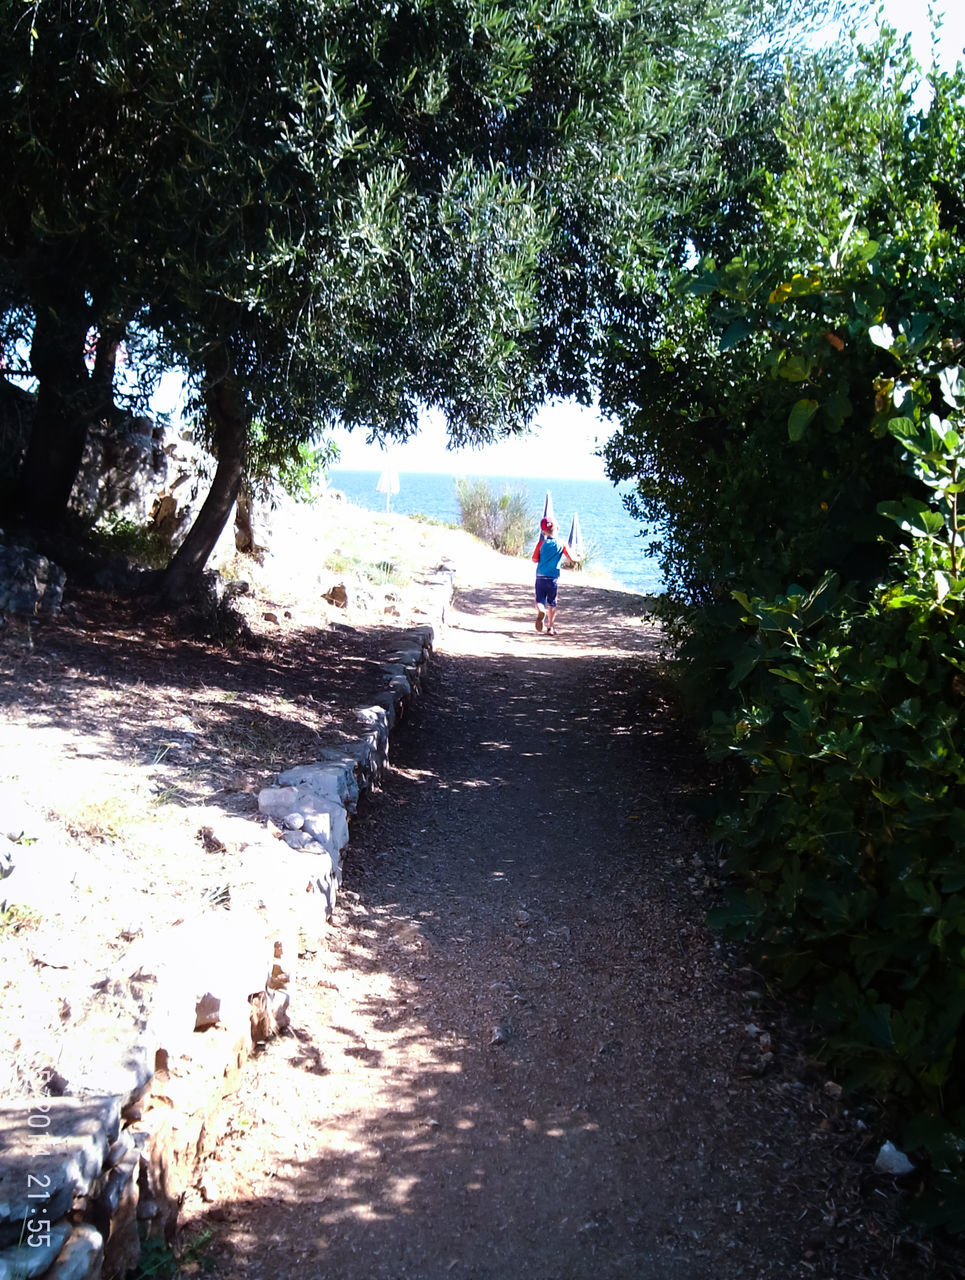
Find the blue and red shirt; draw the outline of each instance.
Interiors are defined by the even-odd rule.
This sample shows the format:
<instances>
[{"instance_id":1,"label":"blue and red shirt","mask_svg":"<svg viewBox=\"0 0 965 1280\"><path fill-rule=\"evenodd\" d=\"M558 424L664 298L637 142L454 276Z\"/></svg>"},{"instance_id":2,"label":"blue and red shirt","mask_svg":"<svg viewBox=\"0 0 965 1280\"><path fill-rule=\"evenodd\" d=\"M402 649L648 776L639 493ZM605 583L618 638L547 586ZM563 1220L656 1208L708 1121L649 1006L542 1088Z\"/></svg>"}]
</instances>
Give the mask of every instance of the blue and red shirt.
<instances>
[{"instance_id":1,"label":"blue and red shirt","mask_svg":"<svg viewBox=\"0 0 965 1280\"><path fill-rule=\"evenodd\" d=\"M551 578L558 578L560 574L560 564L563 558L572 559L572 555L564 542L557 542L554 538L542 536L536 546L531 558L537 565L536 575Z\"/></svg>"}]
</instances>

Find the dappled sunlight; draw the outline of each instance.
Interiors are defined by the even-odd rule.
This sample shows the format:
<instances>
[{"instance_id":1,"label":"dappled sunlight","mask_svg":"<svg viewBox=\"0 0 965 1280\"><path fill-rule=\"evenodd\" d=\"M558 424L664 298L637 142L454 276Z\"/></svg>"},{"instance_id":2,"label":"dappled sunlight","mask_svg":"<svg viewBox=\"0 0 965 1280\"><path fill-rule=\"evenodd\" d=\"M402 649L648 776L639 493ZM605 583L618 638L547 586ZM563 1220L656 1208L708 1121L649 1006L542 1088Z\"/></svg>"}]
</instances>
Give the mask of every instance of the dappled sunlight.
<instances>
[{"instance_id":1,"label":"dappled sunlight","mask_svg":"<svg viewBox=\"0 0 965 1280\"><path fill-rule=\"evenodd\" d=\"M738 1119L718 1125L742 1101L730 1074L747 1018L725 1014L717 957L699 943L701 932L663 877L669 863L689 868L694 838L685 819L669 815L668 797L678 785L672 715L646 678L637 647L658 643L649 628L600 621L598 641L609 657L554 645L522 626L526 608L480 650L454 610L420 703L397 733L382 787L366 796L353 829L337 920L306 972L325 975L314 991L294 993L293 1010L317 1050L313 1067L300 1043L297 1067L272 1074L269 1111L294 1128L288 1158L225 1200L224 1274L235 1280L316 1280L321 1273L381 1280L497 1280L520 1274L556 1280L604 1274L615 1280L719 1280L726 1244L717 1226L732 1232L736 1199L756 1209L737 1221L751 1231L778 1156ZM285 1041L264 1055L284 1067Z\"/></svg>"},{"instance_id":2,"label":"dappled sunlight","mask_svg":"<svg viewBox=\"0 0 965 1280\"><path fill-rule=\"evenodd\" d=\"M228 1274L255 1279L263 1268L269 1229L275 1266L293 1280L316 1280L320 1270L381 1280L516 1275L520 1258L543 1259L542 1276L561 1274L550 1259L574 1258L573 1276L588 1274L610 1233L619 1228L633 1280L646 1275L634 1261L653 1256L655 1224L672 1220L670 1206L700 1193L702 1155L681 1089L662 1087L655 1045L676 1042L694 1016L678 993L668 994L640 967L631 1005L620 1002L630 953L670 952L676 932L659 903L632 887L643 863L633 798L608 792L618 736L645 718L638 667L613 658L622 624L614 624L606 663L537 641L516 617L478 653L453 609L423 698L394 741L384 785L366 797L354 828L337 922L320 953L327 975L310 1025L323 1073L294 1070L289 1104L274 1086L278 1110L311 1117L298 1157L232 1201ZM694 1271L665 1251L659 1280L693 1280ZM676 1161L673 1187L652 1176L666 1158ZM627 769L633 764L633 740L618 748ZM284 1043L271 1046L266 1055L284 1055ZM671 929L659 944L649 935Z\"/></svg>"},{"instance_id":3,"label":"dappled sunlight","mask_svg":"<svg viewBox=\"0 0 965 1280\"><path fill-rule=\"evenodd\" d=\"M660 650L661 632L650 618L647 601L634 593L576 582L564 574L561 580L555 638L535 630L531 583L492 583L459 591L447 620L449 626L459 629L459 649L491 653L494 648L528 662L538 646L539 663L561 657L616 657ZM447 644L443 633L441 645Z\"/></svg>"},{"instance_id":4,"label":"dappled sunlight","mask_svg":"<svg viewBox=\"0 0 965 1280\"><path fill-rule=\"evenodd\" d=\"M322 748L357 740L356 707L365 705L385 686L381 665L390 633L381 625L347 631L290 623L283 637L226 645L185 635L171 619L153 614L135 600L106 600L92 594L71 606L63 616L37 620L29 650L5 645L0 670L0 712L28 751L44 754L49 768L52 748L68 773L78 758L95 759L107 767L140 768L160 792L182 804L214 804L218 795L234 811L238 805L218 791L244 768L269 773L318 757ZM10 776L17 776L18 761L11 756Z\"/></svg>"}]
</instances>

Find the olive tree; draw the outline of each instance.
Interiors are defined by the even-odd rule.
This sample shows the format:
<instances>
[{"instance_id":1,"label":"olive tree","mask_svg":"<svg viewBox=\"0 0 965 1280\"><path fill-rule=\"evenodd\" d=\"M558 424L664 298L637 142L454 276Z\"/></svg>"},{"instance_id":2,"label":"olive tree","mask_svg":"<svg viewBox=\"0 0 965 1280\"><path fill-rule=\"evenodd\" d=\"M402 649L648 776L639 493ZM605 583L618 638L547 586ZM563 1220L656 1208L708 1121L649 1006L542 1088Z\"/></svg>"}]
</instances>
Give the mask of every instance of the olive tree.
<instances>
[{"instance_id":1,"label":"olive tree","mask_svg":"<svg viewBox=\"0 0 965 1280\"><path fill-rule=\"evenodd\" d=\"M423 404L443 409L453 443L480 442L522 429L545 397L591 395L593 352L654 254L683 253L698 205L724 190L750 103L759 101L748 43L761 28L754 4L698 5L683 15L667 0L642 6L563 0L547 5L470 0L334 3L330 0L201 0L159 8L146 0L38 0L5 6L0 17L0 136L10 165L0 199L0 289L11 339L28 340L37 393L36 421L15 502L20 516L43 528L59 520L66 507L89 423L111 411L115 351L139 338L133 373L180 366L195 392L218 464L208 501L170 569L166 588L175 595L202 569L241 485L250 423L257 418L281 453L338 421L381 438L411 435Z\"/></svg>"}]
</instances>

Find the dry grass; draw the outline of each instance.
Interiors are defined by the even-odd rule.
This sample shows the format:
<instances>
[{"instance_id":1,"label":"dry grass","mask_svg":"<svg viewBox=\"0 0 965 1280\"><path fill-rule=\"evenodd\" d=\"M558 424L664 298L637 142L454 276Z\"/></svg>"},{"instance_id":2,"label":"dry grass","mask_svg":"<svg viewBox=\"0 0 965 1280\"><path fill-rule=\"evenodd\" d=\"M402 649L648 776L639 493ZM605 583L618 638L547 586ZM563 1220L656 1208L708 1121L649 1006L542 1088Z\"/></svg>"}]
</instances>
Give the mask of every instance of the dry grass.
<instances>
[{"instance_id":1,"label":"dry grass","mask_svg":"<svg viewBox=\"0 0 965 1280\"><path fill-rule=\"evenodd\" d=\"M144 614L136 602L69 590L63 616L8 630L0 640L0 788L28 805L37 818L21 849L34 866L31 902L7 906L0 918L0 1033L7 1048L0 1067L0 1096L35 1092L45 1076L58 1067L60 1051L92 989L132 938L156 924L176 920L235 882L237 847L231 840L205 843L202 832L223 822L257 822L256 792L285 767L318 758L321 746L339 746L358 732L355 712L385 686L378 665L398 628L426 621L419 579L436 570L452 544L450 532L333 503L275 512L270 549L258 560L237 556L231 575L251 586L237 601L254 644L227 648L180 634L176 620ZM348 556L373 576L355 576L350 609L334 610L321 596L341 575L328 566ZM380 590L371 579L380 576L412 585Z\"/></svg>"}]
</instances>

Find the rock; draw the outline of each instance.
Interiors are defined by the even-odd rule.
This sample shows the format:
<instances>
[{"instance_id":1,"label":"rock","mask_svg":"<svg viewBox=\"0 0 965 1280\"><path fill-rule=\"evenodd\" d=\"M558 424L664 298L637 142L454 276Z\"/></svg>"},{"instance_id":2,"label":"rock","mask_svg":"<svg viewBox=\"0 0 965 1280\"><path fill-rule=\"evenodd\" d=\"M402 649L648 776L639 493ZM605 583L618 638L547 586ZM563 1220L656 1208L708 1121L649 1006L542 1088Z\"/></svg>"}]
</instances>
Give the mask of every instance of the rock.
<instances>
[{"instance_id":1,"label":"rock","mask_svg":"<svg viewBox=\"0 0 965 1280\"><path fill-rule=\"evenodd\" d=\"M293 812L297 811L298 788L293 786L263 788L258 792L258 811L266 816L280 821Z\"/></svg>"},{"instance_id":2,"label":"rock","mask_svg":"<svg viewBox=\"0 0 965 1280\"><path fill-rule=\"evenodd\" d=\"M349 601L348 591L344 583L338 583L323 593L323 598L330 604L338 608L347 608Z\"/></svg>"},{"instance_id":3,"label":"rock","mask_svg":"<svg viewBox=\"0 0 965 1280\"><path fill-rule=\"evenodd\" d=\"M0 1276L8 1275L19 1280L29 1280L48 1273L52 1264L72 1234L70 1221L51 1222L47 1216L40 1218L34 1216L28 1220L43 1224L43 1230L29 1235L24 1243L0 1250ZM42 1243L31 1246L31 1239ZM35 1202L33 1216L39 1212Z\"/></svg>"},{"instance_id":4,"label":"rock","mask_svg":"<svg viewBox=\"0 0 965 1280\"><path fill-rule=\"evenodd\" d=\"M315 839L327 852L336 857L349 841L349 834L347 816L345 810L337 804L327 804L323 801L314 801L311 807L316 811L305 813L304 830L312 834Z\"/></svg>"},{"instance_id":5,"label":"rock","mask_svg":"<svg viewBox=\"0 0 965 1280\"><path fill-rule=\"evenodd\" d=\"M334 849L332 814L323 812L319 814L311 814L303 819L303 834L308 835L327 851Z\"/></svg>"},{"instance_id":6,"label":"rock","mask_svg":"<svg viewBox=\"0 0 965 1280\"><path fill-rule=\"evenodd\" d=\"M280 1031L287 1029L290 1024L288 1013L290 1002L290 996L287 991L279 989L266 991L265 995L271 1009L276 1029Z\"/></svg>"},{"instance_id":7,"label":"rock","mask_svg":"<svg viewBox=\"0 0 965 1280\"><path fill-rule=\"evenodd\" d=\"M303 829L289 829L284 832L283 838L285 843L288 847L297 851L306 849L316 844L315 838L311 832Z\"/></svg>"},{"instance_id":8,"label":"rock","mask_svg":"<svg viewBox=\"0 0 965 1280\"><path fill-rule=\"evenodd\" d=\"M108 1151L104 1166L109 1169L117 1165L137 1148L131 1134L124 1129Z\"/></svg>"},{"instance_id":9,"label":"rock","mask_svg":"<svg viewBox=\"0 0 965 1280\"><path fill-rule=\"evenodd\" d=\"M875 1172L896 1176L902 1176L914 1172L916 1167L905 1154L896 1148L892 1142L886 1141L880 1149L874 1166Z\"/></svg>"},{"instance_id":10,"label":"rock","mask_svg":"<svg viewBox=\"0 0 965 1280\"><path fill-rule=\"evenodd\" d=\"M195 1021L194 1030L198 1031L216 1025L221 1021L222 1007L222 1000L220 996L210 992L206 992L197 999L195 1006Z\"/></svg>"},{"instance_id":11,"label":"rock","mask_svg":"<svg viewBox=\"0 0 965 1280\"><path fill-rule=\"evenodd\" d=\"M137 1212L139 1196L138 1182L140 1163L139 1152L131 1150L109 1172L100 1191L92 1205L92 1214L96 1222L104 1226L103 1255L104 1271L107 1276L126 1277L136 1266L140 1256L140 1240L137 1227Z\"/></svg>"},{"instance_id":12,"label":"rock","mask_svg":"<svg viewBox=\"0 0 965 1280\"><path fill-rule=\"evenodd\" d=\"M89 1223L80 1223L74 1230L50 1271L46 1273L44 1280L100 1280L104 1258L104 1244L99 1232ZM134 1259L135 1265L140 1255L139 1243ZM114 1271L114 1275L126 1275L124 1271Z\"/></svg>"},{"instance_id":13,"label":"rock","mask_svg":"<svg viewBox=\"0 0 965 1280\"><path fill-rule=\"evenodd\" d=\"M366 720L367 713L371 713L375 718L374 723L383 723L387 732L391 732L396 723L396 711L394 694L389 693L380 693L375 696L375 707L360 709L357 713L360 719Z\"/></svg>"},{"instance_id":14,"label":"rock","mask_svg":"<svg viewBox=\"0 0 965 1280\"><path fill-rule=\"evenodd\" d=\"M381 730L372 729L364 734L360 742L360 784L368 787L379 779L387 764L389 755L388 747L389 743L388 733Z\"/></svg>"},{"instance_id":15,"label":"rock","mask_svg":"<svg viewBox=\"0 0 965 1280\"><path fill-rule=\"evenodd\" d=\"M301 829L287 829L283 837L290 848L307 848L307 841L301 838L307 834L329 852L337 854L349 841L348 822L345 809L338 801L324 798L306 786L281 786L261 789L258 802L260 812L280 823L287 824L293 813L301 814L303 820Z\"/></svg>"},{"instance_id":16,"label":"rock","mask_svg":"<svg viewBox=\"0 0 965 1280\"><path fill-rule=\"evenodd\" d=\"M57 1063L58 1074L64 1077L72 1096L116 1096L122 1109L138 1101L148 1089L153 1075L154 1048L149 1027L152 990L140 982L106 978L74 1013L72 1033L65 1041Z\"/></svg>"},{"instance_id":17,"label":"rock","mask_svg":"<svg viewBox=\"0 0 965 1280\"><path fill-rule=\"evenodd\" d=\"M252 1044L256 1045L265 1043L273 1037L277 1029L272 1016L272 1012L267 992L260 992L252 996L250 1003L250 1031Z\"/></svg>"},{"instance_id":18,"label":"rock","mask_svg":"<svg viewBox=\"0 0 965 1280\"><path fill-rule=\"evenodd\" d=\"M322 853L317 860L317 869L313 868L307 887L307 892L319 894L323 901L326 920L330 921L333 917L334 909L336 904L341 872L340 865L335 863L329 853Z\"/></svg>"},{"instance_id":19,"label":"rock","mask_svg":"<svg viewBox=\"0 0 965 1280\"><path fill-rule=\"evenodd\" d=\"M0 1105L0 1247L18 1244L23 1221L36 1214L38 1204L42 1204L45 1218L55 1222L71 1210L75 1195L86 1195L102 1171L107 1153L120 1132L120 1102L115 1097L83 1099L67 1097L45 1100L43 1105L31 1100ZM30 1194L42 1190L48 1195L42 1202Z\"/></svg>"},{"instance_id":20,"label":"rock","mask_svg":"<svg viewBox=\"0 0 965 1280\"><path fill-rule=\"evenodd\" d=\"M66 578L65 571L41 555L24 546L0 543L0 612L13 615L30 616L55 614L60 610Z\"/></svg>"},{"instance_id":21,"label":"rock","mask_svg":"<svg viewBox=\"0 0 965 1280\"><path fill-rule=\"evenodd\" d=\"M283 785L292 785L308 790L322 799L336 802L353 814L356 810L359 794L359 787L355 776L356 760L349 756L332 752L328 762L293 767L278 775L278 782Z\"/></svg>"},{"instance_id":22,"label":"rock","mask_svg":"<svg viewBox=\"0 0 965 1280\"><path fill-rule=\"evenodd\" d=\"M220 1024L239 1031L249 1023L248 996L265 987L273 959L269 923L255 907L233 906L231 910L208 910L136 943L125 959L125 971L138 973L151 990L150 1021L151 1045L173 1053L185 1051L195 1031Z\"/></svg>"}]
</instances>

